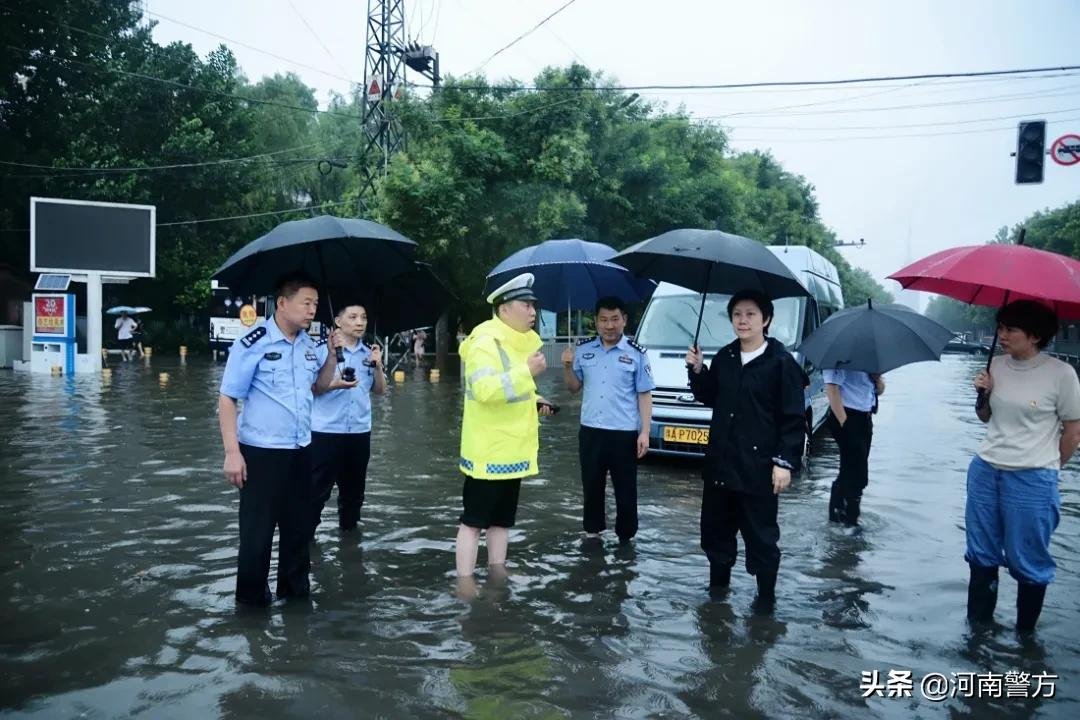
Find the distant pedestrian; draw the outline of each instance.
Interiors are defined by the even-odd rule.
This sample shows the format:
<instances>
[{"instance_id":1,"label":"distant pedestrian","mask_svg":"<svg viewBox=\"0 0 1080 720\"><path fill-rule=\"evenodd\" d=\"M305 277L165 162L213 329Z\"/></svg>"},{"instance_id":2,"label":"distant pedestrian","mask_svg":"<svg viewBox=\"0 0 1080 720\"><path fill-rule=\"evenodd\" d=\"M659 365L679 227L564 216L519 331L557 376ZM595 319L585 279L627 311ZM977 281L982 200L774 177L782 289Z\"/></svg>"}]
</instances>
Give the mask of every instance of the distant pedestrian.
<instances>
[{"instance_id":1,"label":"distant pedestrian","mask_svg":"<svg viewBox=\"0 0 1080 720\"><path fill-rule=\"evenodd\" d=\"M133 318L128 315L127 311L123 311L114 324L117 334L118 347L120 348L123 361L133 360L135 356L135 349L133 337L137 327L137 323Z\"/></svg>"},{"instance_id":2,"label":"distant pedestrian","mask_svg":"<svg viewBox=\"0 0 1080 720\"><path fill-rule=\"evenodd\" d=\"M420 367L423 363L425 355L425 342L427 338L427 333L422 329L417 329L413 335L413 349L416 367Z\"/></svg>"}]
</instances>

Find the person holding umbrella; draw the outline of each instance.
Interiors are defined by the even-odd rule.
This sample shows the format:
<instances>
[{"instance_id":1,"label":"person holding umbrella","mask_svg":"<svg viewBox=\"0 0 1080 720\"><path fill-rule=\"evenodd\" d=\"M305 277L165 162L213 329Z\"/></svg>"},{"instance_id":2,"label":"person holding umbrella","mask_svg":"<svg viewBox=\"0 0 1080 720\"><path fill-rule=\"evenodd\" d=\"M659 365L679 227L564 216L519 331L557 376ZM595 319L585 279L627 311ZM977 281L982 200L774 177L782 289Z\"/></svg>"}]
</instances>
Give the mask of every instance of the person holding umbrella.
<instances>
[{"instance_id":1,"label":"person holding umbrella","mask_svg":"<svg viewBox=\"0 0 1080 720\"><path fill-rule=\"evenodd\" d=\"M718 352L707 367L700 349L692 345L686 355L690 386L696 400L713 409L703 469L704 485L701 512L701 544L710 562L710 589L715 592L726 592L737 553L736 534L741 532L746 548L746 570L756 578L758 591L753 607L760 612L771 612L775 602L775 587L780 559L777 497L791 484L791 475L800 469L806 430L804 395L805 374L782 343L766 336L774 313L772 300L757 289L734 292L726 308L737 338Z\"/></svg>"},{"instance_id":2,"label":"person holding umbrella","mask_svg":"<svg viewBox=\"0 0 1080 720\"><path fill-rule=\"evenodd\" d=\"M115 321L114 326L117 332L118 345L121 350L121 356L124 361L128 361L133 360L135 356L134 335L138 327L137 321L130 316L126 310L121 312L120 317Z\"/></svg>"},{"instance_id":3,"label":"person holding umbrella","mask_svg":"<svg viewBox=\"0 0 1080 720\"><path fill-rule=\"evenodd\" d=\"M651 391L656 387L645 350L624 335L628 316L623 302L618 297L603 297L596 302L595 319L598 336L582 340L574 351L568 347L562 354L564 383L573 394L584 390L579 435L579 448L583 494L583 528L588 535L597 535L605 529L605 487L607 474L610 470L616 503L616 531L620 544L628 544L638 530L637 501L637 461L648 452L652 404Z\"/></svg>"},{"instance_id":4,"label":"person holding umbrella","mask_svg":"<svg viewBox=\"0 0 1080 720\"><path fill-rule=\"evenodd\" d=\"M938 360L953 334L948 329L903 305L893 304L875 305L869 298L865 305L852 307L834 314L801 343L799 350L806 359L822 370L830 409L828 424L840 449L840 472L830 488L829 519L852 527L857 526L861 508L862 493L868 483L868 461L873 432L872 416L877 410L878 397L885 391L884 373L910 363Z\"/></svg>"},{"instance_id":5,"label":"person holding umbrella","mask_svg":"<svg viewBox=\"0 0 1080 720\"><path fill-rule=\"evenodd\" d=\"M336 357L323 346L317 346L307 332L316 312L318 297L315 281L301 272L283 276L276 285L274 314L232 345L221 384L218 406L220 427L225 453L223 471L227 480L240 490L238 567L235 597L240 604L267 605L272 599L267 584L274 530L279 529L277 592L278 598L300 598L309 595L308 532L310 528L310 472L311 412L313 393L346 386L336 376ZM340 335L330 339L333 349L342 345ZM244 400L243 411L238 411L238 400Z\"/></svg>"},{"instance_id":6,"label":"person holding umbrella","mask_svg":"<svg viewBox=\"0 0 1080 720\"><path fill-rule=\"evenodd\" d=\"M973 386L988 396L988 402L977 409L978 418L987 425L987 433L967 472L966 559L970 565L967 617L975 623L992 623L997 598L998 568L1003 564L1017 581L1016 632L1033 632L1042 609L1047 585L1054 580L1056 567L1048 545L1060 519L1059 472L1080 444L1080 382L1073 367L1042 352L1057 333L1058 321L1052 310L1036 300L1018 300L1004 305L997 313L997 337L1004 354L994 358L989 371L979 371Z\"/></svg>"},{"instance_id":7,"label":"person holding umbrella","mask_svg":"<svg viewBox=\"0 0 1080 720\"><path fill-rule=\"evenodd\" d=\"M382 394L386 386L380 346L367 347L362 339L367 329L368 317L364 306L356 302L350 302L337 309L334 334L341 348L344 362L337 365L338 387L320 393L317 388L312 409L311 433L313 514L310 534L313 538L321 518L322 511L336 483L338 488L338 508L339 528L343 531L353 531L357 526L364 501L368 463L370 458L371 418L371 393Z\"/></svg>"},{"instance_id":8,"label":"person holding umbrella","mask_svg":"<svg viewBox=\"0 0 1080 720\"><path fill-rule=\"evenodd\" d=\"M547 368L539 336L532 330L536 317L533 274L523 273L495 289L486 299L493 309L493 317L475 328L461 346L465 391L459 462L459 469L466 476L462 492L463 509L456 541L456 568L459 581L467 583L474 573L481 531L485 531L489 566L505 565L509 528L514 526L522 478L538 474L538 415L553 415L557 408L536 394L535 379Z\"/></svg>"}]
</instances>

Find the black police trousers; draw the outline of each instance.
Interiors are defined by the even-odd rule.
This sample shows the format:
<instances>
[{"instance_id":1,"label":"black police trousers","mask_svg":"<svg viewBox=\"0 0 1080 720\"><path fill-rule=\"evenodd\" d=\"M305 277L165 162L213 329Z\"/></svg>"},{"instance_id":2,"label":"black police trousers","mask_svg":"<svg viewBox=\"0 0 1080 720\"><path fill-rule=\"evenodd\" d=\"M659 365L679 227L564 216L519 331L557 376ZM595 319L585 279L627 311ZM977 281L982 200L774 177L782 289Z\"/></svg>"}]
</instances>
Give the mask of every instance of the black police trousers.
<instances>
[{"instance_id":1,"label":"black police trousers","mask_svg":"<svg viewBox=\"0 0 1080 720\"><path fill-rule=\"evenodd\" d=\"M737 533L741 533L745 546L745 567L751 575L776 575L781 555L778 545L780 534L778 523L778 496L772 493L760 494L729 490L711 479L704 482L701 512L701 546L708 558L712 568L731 570L737 559Z\"/></svg>"},{"instance_id":2,"label":"black police trousers","mask_svg":"<svg viewBox=\"0 0 1080 720\"><path fill-rule=\"evenodd\" d=\"M606 477L610 471L616 504L616 533L620 540L626 541L635 536L638 529L637 502L637 431L607 430L581 426L579 432L579 451L584 501L583 520L584 531L588 533L598 533L606 529L605 506Z\"/></svg>"},{"instance_id":3,"label":"black police trousers","mask_svg":"<svg viewBox=\"0 0 1080 720\"><path fill-rule=\"evenodd\" d=\"M308 448L292 449L267 449L241 444L240 449L247 467L247 478L240 490L239 529L240 540L236 592L236 599L244 604L267 605L272 599L267 584L275 526L279 532L277 594L279 598L308 596L310 589L309 575L310 563L307 540L310 475Z\"/></svg>"},{"instance_id":4,"label":"black police trousers","mask_svg":"<svg viewBox=\"0 0 1080 720\"><path fill-rule=\"evenodd\" d=\"M829 517L831 521L844 523L849 526L857 525L860 513L862 493L868 483L868 461L873 435L872 413L845 408L847 418L843 427L831 412L828 421L840 452L840 465L838 475L831 487L829 507Z\"/></svg>"},{"instance_id":5,"label":"black police trousers","mask_svg":"<svg viewBox=\"0 0 1080 720\"><path fill-rule=\"evenodd\" d=\"M329 433L313 432L311 446L312 483L311 500L311 523L310 534L312 538L321 520L322 511L330 497L335 483L338 488L337 504L340 529L353 530L358 523L365 496L367 471L370 457L370 432L360 433Z\"/></svg>"}]
</instances>

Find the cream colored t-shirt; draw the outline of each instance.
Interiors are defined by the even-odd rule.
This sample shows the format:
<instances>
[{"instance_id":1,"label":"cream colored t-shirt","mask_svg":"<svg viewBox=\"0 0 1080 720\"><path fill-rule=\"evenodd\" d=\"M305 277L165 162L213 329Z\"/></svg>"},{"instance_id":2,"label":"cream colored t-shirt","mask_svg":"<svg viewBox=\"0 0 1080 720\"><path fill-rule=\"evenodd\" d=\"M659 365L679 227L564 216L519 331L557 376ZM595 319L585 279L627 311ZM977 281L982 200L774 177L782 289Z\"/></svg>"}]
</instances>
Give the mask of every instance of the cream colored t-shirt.
<instances>
[{"instance_id":1,"label":"cream colored t-shirt","mask_svg":"<svg viewBox=\"0 0 1080 720\"><path fill-rule=\"evenodd\" d=\"M1080 420L1080 380L1071 366L1042 352L1028 360L1018 361L1006 355L995 357L990 370L993 381L993 390L990 397L991 416L986 435L978 453L981 458L995 467L1008 470L1038 468L1060 469L1059 445L1063 421Z\"/></svg>"}]
</instances>

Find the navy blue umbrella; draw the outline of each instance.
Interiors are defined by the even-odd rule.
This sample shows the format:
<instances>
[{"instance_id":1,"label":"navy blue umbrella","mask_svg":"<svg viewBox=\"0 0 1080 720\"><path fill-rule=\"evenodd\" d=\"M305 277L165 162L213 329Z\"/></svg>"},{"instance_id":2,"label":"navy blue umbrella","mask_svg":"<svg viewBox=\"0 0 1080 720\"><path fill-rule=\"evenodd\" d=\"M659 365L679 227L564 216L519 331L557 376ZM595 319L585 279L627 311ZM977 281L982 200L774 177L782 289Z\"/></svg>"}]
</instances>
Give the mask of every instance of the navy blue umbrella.
<instances>
[{"instance_id":1,"label":"navy blue umbrella","mask_svg":"<svg viewBox=\"0 0 1080 720\"><path fill-rule=\"evenodd\" d=\"M607 261L617 252L607 245L575 239L558 239L543 242L516 252L498 264L488 275L485 284L485 295L519 274L529 272L535 276L533 289L540 307L549 311L592 309L599 298L613 296L627 302L647 301L655 288L655 282L633 276L626 268Z\"/></svg>"}]
</instances>

